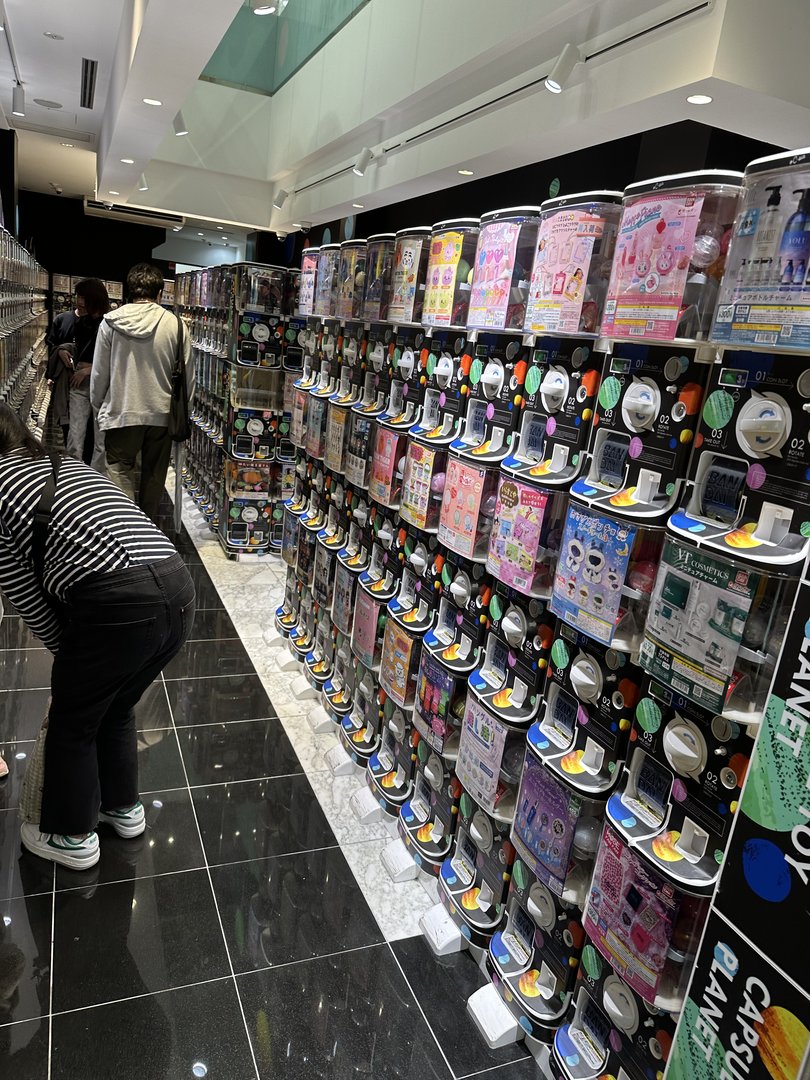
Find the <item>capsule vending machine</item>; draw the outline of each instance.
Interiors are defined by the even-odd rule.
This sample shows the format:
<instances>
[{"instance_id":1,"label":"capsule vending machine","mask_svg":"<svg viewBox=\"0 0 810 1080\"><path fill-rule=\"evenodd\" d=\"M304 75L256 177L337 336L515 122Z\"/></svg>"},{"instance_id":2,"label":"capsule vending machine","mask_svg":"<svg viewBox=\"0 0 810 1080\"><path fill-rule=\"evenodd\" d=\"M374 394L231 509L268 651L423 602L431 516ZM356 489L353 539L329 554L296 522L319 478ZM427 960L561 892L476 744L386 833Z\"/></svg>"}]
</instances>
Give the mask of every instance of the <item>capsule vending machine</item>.
<instances>
[{"instance_id":1,"label":"capsule vending machine","mask_svg":"<svg viewBox=\"0 0 810 1080\"><path fill-rule=\"evenodd\" d=\"M436 877L454 844L462 788L454 773L468 688L467 677L476 664L488 623L487 614L490 592L489 582L482 565L469 563L451 553L436 554L434 587L438 597L438 609L434 623L424 636L416 683L413 723L419 735L413 794L402 807L398 823L399 838L383 853L387 867L398 869L397 880L414 877L421 871Z\"/></svg>"},{"instance_id":2,"label":"capsule vending machine","mask_svg":"<svg viewBox=\"0 0 810 1080\"><path fill-rule=\"evenodd\" d=\"M383 324L372 324L369 330L365 349L365 360L361 356L359 364L360 398L351 405L351 411L348 419L344 461L346 480L358 491L368 492L371 478L372 462L376 439L377 419L384 413L389 396L394 333L391 328Z\"/></svg>"}]
</instances>

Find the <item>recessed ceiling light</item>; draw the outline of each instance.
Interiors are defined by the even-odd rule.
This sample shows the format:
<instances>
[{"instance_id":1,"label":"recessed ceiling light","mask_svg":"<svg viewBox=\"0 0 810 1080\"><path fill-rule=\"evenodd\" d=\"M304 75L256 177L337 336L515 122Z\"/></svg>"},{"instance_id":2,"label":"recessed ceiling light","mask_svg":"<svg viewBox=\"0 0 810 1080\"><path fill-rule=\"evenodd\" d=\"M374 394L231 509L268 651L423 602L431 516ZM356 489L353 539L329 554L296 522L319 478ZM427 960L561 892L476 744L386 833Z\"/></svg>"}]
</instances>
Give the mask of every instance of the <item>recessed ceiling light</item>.
<instances>
[{"instance_id":1,"label":"recessed ceiling light","mask_svg":"<svg viewBox=\"0 0 810 1080\"><path fill-rule=\"evenodd\" d=\"M364 208L364 204L357 203L353 203L352 206L356 209L362 209Z\"/></svg>"},{"instance_id":2,"label":"recessed ceiling light","mask_svg":"<svg viewBox=\"0 0 810 1080\"><path fill-rule=\"evenodd\" d=\"M468 169L459 169L457 174L464 176L470 176L474 175L473 171Z\"/></svg>"},{"instance_id":3,"label":"recessed ceiling light","mask_svg":"<svg viewBox=\"0 0 810 1080\"><path fill-rule=\"evenodd\" d=\"M151 98L143 98L143 103L150 106L162 106L163 103L160 100Z\"/></svg>"},{"instance_id":4,"label":"recessed ceiling light","mask_svg":"<svg viewBox=\"0 0 810 1080\"><path fill-rule=\"evenodd\" d=\"M712 102L714 100L711 96L704 94L694 94L687 96L687 102L696 105L706 105Z\"/></svg>"},{"instance_id":5,"label":"recessed ceiling light","mask_svg":"<svg viewBox=\"0 0 810 1080\"><path fill-rule=\"evenodd\" d=\"M218 231L224 231L224 227L219 225L216 226L216 227Z\"/></svg>"},{"instance_id":6,"label":"recessed ceiling light","mask_svg":"<svg viewBox=\"0 0 810 1080\"><path fill-rule=\"evenodd\" d=\"M123 158L119 160L122 162L120 163L129 164L134 164L134 159L127 158Z\"/></svg>"},{"instance_id":7,"label":"recessed ceiling light","mask_svg":"<svg viewBox=\"0 0 810 1080\"><path fill-rule=\"evenodd\" d=\"M60 144L64 147L70 148L74 148L75 144L67 142L63 142Z\"/></svg>"},{"instance_id":8,"label":"recessed ceiling light","mask_svg":"<svg viewBox=\"0 0 810 1080\"><path fill-rule=\"evenodd\" d=\"M50 31L46 31L42 33L45 37L55 41L64 41L64 36L60 34Z\"/></svg>"},{"instance_id":9,"label":"recessed ceiling light","mask_svg":"<svg viewBox=\"0 0 810 1080\"><path fill-rule=\"evenodd\" d=\"M120 195L120 192L115 190L109 190L108 193L110 195L116 196Z\"/></svg>"},{"instance_id":10,"label":"recessed ceiling light","mask_svg":"<svg viewBox=\"0 0 810 1080\"><path fill-rule=\"evenodd\" d=\"M229 238L226 236L224 236L222 237L223 241L227 241Z\"/></svg>"},{"instance_id":11,"label":"recessed ceiling light","mask_svg":"<svg viewBox=\"0 0 810 1080\"><path fill-rule=\"evenodd\" d=\"M182 226L176 226L172 228L174 232L178 232L181 231Z\"/></svg>"},{"instance_id":12,"label":"recessed ceiling light","mask_svg":"<svg viewBox=\"0 0 810 1080\"><path fill-rule=\"evenodd\" d=\"M202 232L198 232L198 236L202 236L205 234Z\"/></svg>"}]
</instances>

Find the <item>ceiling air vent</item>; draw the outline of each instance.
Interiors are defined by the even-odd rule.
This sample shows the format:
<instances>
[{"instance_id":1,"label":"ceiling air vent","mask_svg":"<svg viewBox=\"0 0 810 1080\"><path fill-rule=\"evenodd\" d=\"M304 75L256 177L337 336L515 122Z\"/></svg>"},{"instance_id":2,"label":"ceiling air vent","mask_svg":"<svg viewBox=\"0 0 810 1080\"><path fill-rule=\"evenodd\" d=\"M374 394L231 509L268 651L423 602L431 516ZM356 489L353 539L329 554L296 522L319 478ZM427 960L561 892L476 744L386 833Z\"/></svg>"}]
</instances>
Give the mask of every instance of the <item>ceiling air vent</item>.
<instances>
[{"instance_id":1,"label":"ceiling air vent","mask_svg":"<svg viewBox=\"0 0 810 1080\"><path fill-rule=\"evenodd\" d=\"M82 58L82 64L81 83L80 104L82 108L93 109L98 67L98 61Z\"/></svg>"},{"instance_id":2,"label":"ceiling air vent","mask_svg":"<svg viewBox=\"0 0 810 1080\"><path fill-rule=\"evenodd\" d=\"M98 217L162 228L171 228L185 225L186 221L184 216L170 213L115 204L109 205L102 202L85 197L84 202L85 215Z\"/></svg>"}]
</instances>

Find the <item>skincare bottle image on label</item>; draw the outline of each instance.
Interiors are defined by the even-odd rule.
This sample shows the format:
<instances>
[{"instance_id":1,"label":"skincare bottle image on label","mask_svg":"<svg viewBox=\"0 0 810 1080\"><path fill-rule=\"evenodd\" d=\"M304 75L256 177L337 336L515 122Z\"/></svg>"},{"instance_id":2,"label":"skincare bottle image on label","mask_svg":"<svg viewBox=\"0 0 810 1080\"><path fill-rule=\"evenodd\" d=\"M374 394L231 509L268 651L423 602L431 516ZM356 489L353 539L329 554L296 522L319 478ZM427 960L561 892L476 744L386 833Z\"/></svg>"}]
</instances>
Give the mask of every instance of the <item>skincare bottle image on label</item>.
<instances>
[{"instance_id":1,"label":"skincare bottle image on label","mask_svg":"<svg viewBox=\"0 0 810 1080\"><path fill-rule=\"evenodd\" d=\"M793 194L800 196L797 210L789 217L782 236L779 252L780 281L783 285L792 284L796 267L802 260L806 266L810 257L810 188L794 190Z\"/></svg>"},{"instance_id":2,"label":"skincare bottle image on label","mask_svg":"<svg viewBox=\"0 0 810 1080\"><path fill-rule=\"evenodd\" d=\"M780 209L781 199L781 185L775 185L765 189L770 193L765 207L759 217L749 260L749 283L754 284L768 284L768 275L773 266L773 261L779 242Z\"/></svg>"}]
</instances>

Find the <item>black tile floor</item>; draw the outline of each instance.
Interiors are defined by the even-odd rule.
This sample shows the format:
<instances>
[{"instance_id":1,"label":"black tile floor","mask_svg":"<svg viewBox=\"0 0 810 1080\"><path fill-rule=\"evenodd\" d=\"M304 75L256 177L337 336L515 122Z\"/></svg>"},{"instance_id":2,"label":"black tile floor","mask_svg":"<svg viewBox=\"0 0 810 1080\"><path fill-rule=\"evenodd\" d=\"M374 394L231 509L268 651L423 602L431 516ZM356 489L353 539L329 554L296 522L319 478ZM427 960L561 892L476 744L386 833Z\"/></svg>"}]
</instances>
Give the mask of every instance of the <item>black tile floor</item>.
<instances>
[{"instance_id":1,"label":"black tile floor","mask_svg":"<svg viewBox=\"0 0 810 1080\"><path fill-rule=\"evenodd\" d=\"M101 861L94 871L75 873L20 851L16 809L25 762L47 707L50 659L12 613L0 620L0 749L12 769L0 789L0 1076L23 1080L98 1078L165 1080L208 1077L212 1080L458 1080L469 1078L527 1080L541 1076L522 1046L489 1052L466 1015L466 998L486 980L467 953L437 964L421 937L386 943L218 594L185 531L178 544L194 575L201 606L190 642L143 697L137 711L142 795L148 820L145 836L127 842L101 826Z\"/></svg>"}]
</instances>

